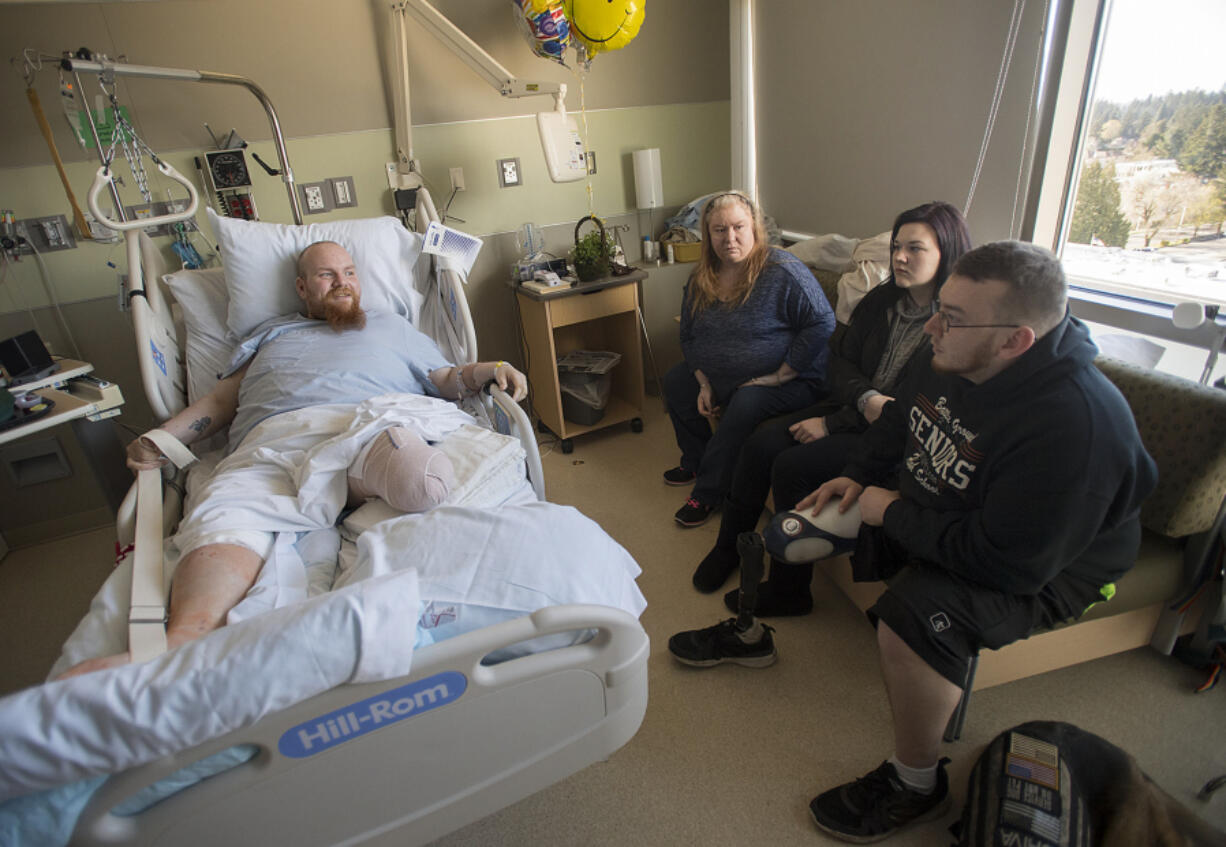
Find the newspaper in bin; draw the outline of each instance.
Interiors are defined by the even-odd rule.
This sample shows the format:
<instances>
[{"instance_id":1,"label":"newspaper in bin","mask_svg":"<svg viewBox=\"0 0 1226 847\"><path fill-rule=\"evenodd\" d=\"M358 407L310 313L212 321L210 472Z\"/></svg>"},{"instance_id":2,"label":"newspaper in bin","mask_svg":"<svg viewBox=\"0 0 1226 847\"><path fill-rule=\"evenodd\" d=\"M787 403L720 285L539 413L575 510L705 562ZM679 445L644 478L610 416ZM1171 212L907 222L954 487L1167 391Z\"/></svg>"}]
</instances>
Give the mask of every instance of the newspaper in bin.
<instances>
[{"instance_id":1,"label":"newspaper in bin","mask_svg":"<svg viewBox=\"0 0 1226 847\"><path fill-rule=\"evenodd\" d=\"M621 354L616 352L576 350L567 354L557 361L559 372L606 374L621 360Z\"/></svg>"},{"instance_id":2,"label":"newspaper in bin","mask_svg":"<svg viewBox=\"0 0 1226 847\"><path fill-rule=\"evenodd\" d=\"M608 402L611 392L611 369L620 362L621 354L615 352L589 351L580 350L571 352L558 360L560 390L593 409L604 409Z\"/></svg>"}]
</instances>

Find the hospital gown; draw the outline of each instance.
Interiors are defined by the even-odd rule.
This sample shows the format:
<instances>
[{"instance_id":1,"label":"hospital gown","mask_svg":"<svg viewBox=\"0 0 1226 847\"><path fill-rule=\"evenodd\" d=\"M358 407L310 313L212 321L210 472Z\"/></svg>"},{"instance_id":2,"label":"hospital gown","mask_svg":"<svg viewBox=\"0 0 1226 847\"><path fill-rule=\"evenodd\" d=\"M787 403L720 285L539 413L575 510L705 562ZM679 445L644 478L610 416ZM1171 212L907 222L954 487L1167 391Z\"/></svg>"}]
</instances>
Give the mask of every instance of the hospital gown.
<instances>
[{"instance_id":1,"label":"hospital gown","mask_svg":"<svg viewBox=\"0 0 1226 847\"><path fill-rule=\"evenodd\" d=\"M223 377L234 373L247 362L251 363L240 387L238 411L229 431L229 451L237 447L256 424L276 414L322 404L359 403L374 395L396 392L440 396L428 374L449 365L432 340L401 317L391 313L369 312L365 329L337 332L322 321L293 314L272 319L258 326L235 350Z\"/></svg>"}]
</instances>

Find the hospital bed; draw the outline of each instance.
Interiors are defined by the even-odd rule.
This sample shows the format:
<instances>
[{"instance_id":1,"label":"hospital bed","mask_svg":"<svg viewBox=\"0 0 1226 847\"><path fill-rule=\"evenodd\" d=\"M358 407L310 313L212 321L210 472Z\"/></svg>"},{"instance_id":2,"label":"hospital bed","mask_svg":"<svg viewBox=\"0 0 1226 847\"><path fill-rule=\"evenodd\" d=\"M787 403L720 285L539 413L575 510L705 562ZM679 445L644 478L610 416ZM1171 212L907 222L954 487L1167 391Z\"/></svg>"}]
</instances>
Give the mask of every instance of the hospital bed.
<instances>
[{"instance_id":1,"label":"hospital bed","mask_svg":"<svg viewBox=\"0 0 1226 847\"><path fill-rule=\"evenodd\" d=\"M573 510L545 503L539 457L526 415L496 388L473 411L500 431L521 439L528 480L498 508L440 507L426 514L377 523L357 538L356 549L381 562L412 554L414 567L394 563L334 591L239 622L146 663L40 686L0 700L0 799L18 796L12 784L27 776L31 791L79 778L82 789L59 815L79 814L69 840L74 844L425 844L607 757L634 736L646 710L648 639L636 617L645 605L633 582L638 566L609 536ZM193 361L207 332L187 306L202 303L186 282L195 276L208 288L209 271L168 274L150 240L130 237L128 290L145 388L155 415L168 418L208 386L192 382L212 366ZM476 346L460 274L421 257L403 272L421 298L407 309L453 362L476 360ZM469 607L447 594L438 606L430 595L453 572L501 575L525 598L493 609L481 594ZM68 642L79 650L92 631L125 626L127 609L115 609L133 577L121 567L96 598L90 616ZM253 231L281 250L294 228L215 219L229 275L245 261L242 244ZM166 481L159 524L171 529L182 505L182 473ZM261 678L297 663L307 668L302 699ZM128 733L121 741L120 772L104 778L97 763L104 737ZM120 542L131 540L149 498L129 496L120 515ZM559 588L522 586L536 577L536 558L542 571L573 571ZM199 700L210 714L191 725L174 704ZM363 302L376 287L360 246L351 249L363 275ZM301 631L287 658L264 654L269 639L283 641ZM418 193L417 226L438 218L425 189ZM358 237L339 224L310 230L309 239ZM153 786L155 801L134 815L122 805ZM491 564L519 548L532 551L533 563ZM24 709L39 726L24 739L13 739ZM371 228L380 239L398 220L347 223ZM480 537L471 547L443 544L455 527L456 538ZM124 714L110 723L97 712L117 702ZM236 678L212 678L218 665L234 664ZM218 717L227 698L240 701L233 716ZM401 228L392 236L411 251L412 236ZM203 763L204 778L184 775L186 766ZM0 804L0 842L8 834ZM167 780L191 784L177 792ZM113 673L101 687L88 682ZM402 614L409 605L422 616Z\"/></svg>"}]
</instances>

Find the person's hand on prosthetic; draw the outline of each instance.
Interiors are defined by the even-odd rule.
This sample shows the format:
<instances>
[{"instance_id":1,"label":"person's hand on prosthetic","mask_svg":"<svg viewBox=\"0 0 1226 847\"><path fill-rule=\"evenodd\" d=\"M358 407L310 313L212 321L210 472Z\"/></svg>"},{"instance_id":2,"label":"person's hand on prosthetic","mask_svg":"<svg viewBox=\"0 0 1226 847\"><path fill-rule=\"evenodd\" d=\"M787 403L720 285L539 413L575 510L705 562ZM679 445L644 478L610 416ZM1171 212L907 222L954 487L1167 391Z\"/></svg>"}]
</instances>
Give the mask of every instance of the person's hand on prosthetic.
<instances>
[{"instance_id":1,"label":"person's hand on prosthetic","mask_svg":"<svg viewBox=\"0 0 1226 847\"><path fill-rule=\"evenodd\" d=\"M869 486L864 489L859 498L862 522L872 526L882 526L884 522L884 514L889 505L902 497L898 491L875 486Z\"/></svg>"},{"instance_id":2,"label":"person's hand on prosthetic","mask_svg":"<svg viewBox=\"0 0 1226 847\"><path fill-rule=\"evenodd\" d=\"M837 511L844 514L855 503L859 502L862 523L873 526L882 526L885 511L892 502L902 498L898 491L874 486L866 487L848 477L838 477L827 482L797 503L796 511L811 509L811 515L816 516L830 500L836 497L841 498Z\"/></svg>"},{"instance_id":3,"label":"person's hand on prosthetic","mask_svg":"<svg viewBox=\"0 0 1226 847\"><path fill-rule=\"evenodd\" d=\"M793 424L789 428L789 432L798 443L804 444L813 442L822 438L829 434L824 417L810 417Z\"/></svg>"}]
</instances>

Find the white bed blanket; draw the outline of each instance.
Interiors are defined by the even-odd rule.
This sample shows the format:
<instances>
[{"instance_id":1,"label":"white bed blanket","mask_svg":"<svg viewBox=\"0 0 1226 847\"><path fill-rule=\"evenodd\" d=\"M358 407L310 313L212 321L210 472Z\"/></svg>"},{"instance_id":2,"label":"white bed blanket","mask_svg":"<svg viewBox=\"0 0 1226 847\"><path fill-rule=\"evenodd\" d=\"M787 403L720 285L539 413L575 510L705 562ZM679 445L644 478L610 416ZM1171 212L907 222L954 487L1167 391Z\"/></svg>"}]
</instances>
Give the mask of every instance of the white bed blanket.
<instances>
[{"instance_id":1,"label":"white bed blanket","mask_svg":"<svg viewBox=\"0 0 1226 847\"><path fill-rule=\"evenodd\" d=\"M248 725L269 714L344 683L381 680L409 673L416 634L416 614L405 612L420 607L416 572L408 570L373 579L223 629L146 662L42 684L0 699L0 801L66 783L143 764Z\"/></svg>"}]
</instances>

